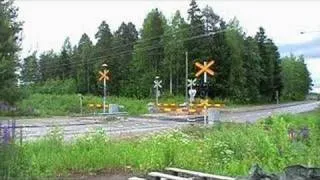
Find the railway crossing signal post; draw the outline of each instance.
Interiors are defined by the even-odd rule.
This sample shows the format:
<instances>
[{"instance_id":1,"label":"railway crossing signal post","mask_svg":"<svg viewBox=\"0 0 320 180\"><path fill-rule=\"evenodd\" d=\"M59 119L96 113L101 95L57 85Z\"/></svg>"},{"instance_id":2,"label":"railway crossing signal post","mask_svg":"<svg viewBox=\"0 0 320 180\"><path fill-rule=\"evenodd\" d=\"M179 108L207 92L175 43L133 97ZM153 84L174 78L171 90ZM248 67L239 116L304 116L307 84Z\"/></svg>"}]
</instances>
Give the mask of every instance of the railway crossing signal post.
<instances>
[{"instance_id":1,"label":"railway crossing signal post","mask_svg":"<svg viewBox=\"0 0 320 180\"><path fill-rule=\"evenodd\" d=\"M204 83L207 83L207 73L212 76L214 75L214 71L210 69L210 65L211 67L214 63L214 62L212 59L207 65L207 63L205 60L203 66L201 63L197 62L195 64L200 70L197 72L195 76L198 77L202 74L204 74Z\"/></svg>"},{"instance_id":2,"label":"railway crossing signal post","mask_svg":"<svg viewBox=\"0 0 320 180\"><path fill-rule=\"evenodd\" d=\"M204 84L207 88L207 74L208 74L212 76L214 75L214 71L211 69L209 68L215 63L212 59L208 64L207 61L203 61L205 62L202 64L198 62L195 63L196 67L200 68L199 69L199 71L197 72L195 76L198 77L203 74L204 74ZM204 116L204 124L207 124L206 115L207 117L207 106L208 102L207 98L208 92L206 87L206 93L205 91L206 96L206 100L203 102L204 106L204 111L205 109Z\"/></svg>"},{"instance_id":3,"label":"railway crossing signal post","mask_svg":"<svg viewBox=\"0 0 320 180\"><path fill-rule=\"evenodd\" d=\"M159 76L156 76L154 82L154 87L156 90L156 106L158 106L158 99L160 95L159 87L160 88L162 88L162 84L161 86L162 81L160 79L159 81Z\"/></svg>"},{"instance_id":4,"label":"railway crossing signal post","mask_svg":"<svg viewBox=\"0 0 320 180\"><path fill-rule=\"evenodd\" d=\"M198 79L190 79L186 80L188 81L187 87L190 87L189 92L189 96L190 96L189 101L191 104L194 100L194 96L195 97L197 91L195 90L197 89L193 89L193 86L196 86L196 80Z\"/></svg>"},{"instance_id":5,"label":"railway crossing signal post","mask_svg":"<svg viewBox=\"0 0 320 180\"><path fill-rule=\"evenodd\" d=\"M101 71L99 71L99 76L100 74L99 81L102 81L103 79L104 86L104 90L103 105L103 113L106 113L106 81L109 80L109 75L108 77L109 70L105 69L107 68L107 64L103 64L102 67L104 68L103 72Z\"/></svg>"}]
</instances>

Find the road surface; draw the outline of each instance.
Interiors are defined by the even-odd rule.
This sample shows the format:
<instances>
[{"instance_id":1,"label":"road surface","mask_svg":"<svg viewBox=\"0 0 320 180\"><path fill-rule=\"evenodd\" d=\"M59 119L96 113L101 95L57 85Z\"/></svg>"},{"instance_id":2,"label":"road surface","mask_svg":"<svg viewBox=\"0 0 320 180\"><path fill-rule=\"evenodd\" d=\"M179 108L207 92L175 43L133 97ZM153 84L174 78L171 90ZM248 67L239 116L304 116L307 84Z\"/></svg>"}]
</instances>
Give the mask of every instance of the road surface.
<instances>
[{"instance_id":1,"label":"road surface","mask_svg":"<svg viewBox=\"0 0 320 180\"><path fill-rule=\"evenodd\" d=\"M56 118L34 119L21 119L16 121L18 126L23 127L22 133L24 138L22 140L32 140L40 138L38 137L43 137L49 133L54 129L58 127L63 134L65 140L71 140L88 133L95 133L99 130L104 132L111 137L119 137L137 135L156 132L170 130L183 127L190 125L191 124L184 119L176 120L170 119L170 117L165 118L157 117L150 118L142 117L129 117L125 118L123 117L117 120L107 120L101 117L54 117ZM292 114L311 111L319 107L320 102L308 102L301 104L295 104L272 106L265 106L265 108L257 108L253 107L248 109L243 110L229 111L221 112L221 121L242 122L254 122L260 119L273 115L287 113L292 113ZM19 130L16 131L19 135Z\"/></svg>"}]
</instances>

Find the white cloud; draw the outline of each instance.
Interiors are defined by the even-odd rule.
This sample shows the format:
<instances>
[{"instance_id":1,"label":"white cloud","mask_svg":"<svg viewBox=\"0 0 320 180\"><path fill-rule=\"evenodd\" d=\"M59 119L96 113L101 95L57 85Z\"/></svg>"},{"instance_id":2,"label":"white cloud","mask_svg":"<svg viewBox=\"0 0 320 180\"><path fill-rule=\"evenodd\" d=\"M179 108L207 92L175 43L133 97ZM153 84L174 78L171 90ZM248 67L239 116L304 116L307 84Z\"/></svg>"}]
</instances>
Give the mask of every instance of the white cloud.
<instances>
[{"instance_id":1,"label":"white cloud","mask_svg":"<svg viewBox=\"0 0 320 180\"><path fill-rule=\"evenodd\" d=\"M180 10L185 17L187 16L187 10L189 7L190 0L164 1L132 1L126 0L113 1L109 0L103 1L87 1L83 0L61 1L49 1L21 0L15 3L20 9L20 19L25 21L24 30L25 39L23 43L24 55L29 50L39 49L41 51L50 49L59 50L66 36L70 36L71 40L73 44L77 43L82 33L86 32L93 39L98 26L102 20L106 20L114 32L122 21L131 21L140 29L147 13L153 8L157 7L164 13L166 17L171 17L176 10ZM310 40L315 34L307 34L303 36L299 34L300 31L309 30L314 30L320 27L320 22L313 20L320 15L318 8L320 5L320 1L218 1L203 1L197 1L201 8L208 4L213 7L214 11L228 21L235 16L239 19L241 24L249 34L254 34L259 26L264 26L268 34L277 44L285 44Z\"/></svg>"},{"instance_id":2,"label":"white cloud","mask_svg":"<svg viewBox=\"0 0 320 180\"><path fill-rule=\"evenodd\" d=\"M311 74L311 76L313 80L313 82L315 86L314 86L312 91L315 92L316 92L320 93L320 58L309 58L311 59L306 59L306 61L307 67Z\"/></svg>"}]
</instances>

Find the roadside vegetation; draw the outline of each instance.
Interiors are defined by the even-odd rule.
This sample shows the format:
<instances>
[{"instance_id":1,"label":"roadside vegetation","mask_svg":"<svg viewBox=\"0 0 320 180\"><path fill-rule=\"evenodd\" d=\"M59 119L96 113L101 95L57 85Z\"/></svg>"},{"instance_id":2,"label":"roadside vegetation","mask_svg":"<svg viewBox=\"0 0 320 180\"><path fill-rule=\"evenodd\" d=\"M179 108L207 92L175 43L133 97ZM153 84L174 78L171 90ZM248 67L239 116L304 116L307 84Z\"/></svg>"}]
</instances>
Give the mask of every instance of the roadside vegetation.
<instances>
[{"instance_id":1,"label":"roadside vegetation","mask_svg":"<svg viewBox=\"0 0 320 180\"><path fill-rule=\"evenodd\" d=\"M74 173L92 174L102 172L109 169L116 169L124 172L143 173L153 170L161 170L167 166L171 166L224 175L233 176L246 175L252 165L258 164L270 172L277 172L289 165L299 164L310 166L320 166L320 133L320 110L299 115L285 115L269 118L254 124L217 124L209 129L196 126L179 131L164 133L148 137L120 140L111 140L98 128L95 134L80 136L76 142L62 142L62 135L59 130L54 130L52 134L39 140L24 143L22 146L16 145L14 156L5 156L11 160L3 161L8 164L2 165L1 176L5 172L11 176L28 176L40 178L46 176L67 176ZM293 136L289 136L289 132L295 132Z\"/></svg>"},{"instance_id":2,"label":"roadside vegetation","mask_svg":"<svg viewBox=\"0 0 320 180\"><path fill-rule=\"evenodd\" d=\"M3 112L0 111L0 116L38 117L61 116L67 116L65 115L74 116L81 115L80 104L80 98L78 94L58 94L36 93L31 93L17 103L17 108L15 111ZM118 104L123 106L122 111L128 112L129 115L140 115L148 113L147 104L151 102L154 103L155 99L150 98L138 99L126 97L107 96L106 100L106 104ZM84 95L82 101L82 105L83 115L87 114L100 113L102 112L103 97L99 96L89 95ZM216 98L214 99L209 99L209 103L220 103L224 104L227 108L242 107L247 107L257 105L265 104L267 103L244 104L240 104L227 99L222 99ZM184 103L186 97L180 96L173 96L165 95L159 98L159 103L165 103L169 104L174 103L178 105ZM196 98L196 103L200 103L200 99ZM90 108L90 104L95 106ZM280 101L284 103L289 101ZM102 107L97 107L98 104Z\"/></svg>"}]
</instances>

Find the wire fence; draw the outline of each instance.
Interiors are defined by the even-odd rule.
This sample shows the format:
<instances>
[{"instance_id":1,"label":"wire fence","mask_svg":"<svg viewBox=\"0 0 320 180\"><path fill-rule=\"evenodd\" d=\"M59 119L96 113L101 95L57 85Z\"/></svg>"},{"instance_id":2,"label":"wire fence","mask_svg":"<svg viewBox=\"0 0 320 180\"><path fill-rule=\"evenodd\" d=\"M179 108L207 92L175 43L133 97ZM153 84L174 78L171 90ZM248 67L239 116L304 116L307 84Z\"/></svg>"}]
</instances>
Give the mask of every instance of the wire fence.
<instances>
[{"instance_id":1,"label":"wire fence","mask_svg":"<svg viewBox=\"0 0 320 180\"><path fill-rule=\"evenodd\" d=\"M5 121L0 121L0 146L2 145L6 145L11 143L15 143L18 141L22 146L23 136L23 127L21 126L17 126L16 124L16 120L7 120Z\"/></svg>"}]
</instances>

